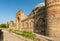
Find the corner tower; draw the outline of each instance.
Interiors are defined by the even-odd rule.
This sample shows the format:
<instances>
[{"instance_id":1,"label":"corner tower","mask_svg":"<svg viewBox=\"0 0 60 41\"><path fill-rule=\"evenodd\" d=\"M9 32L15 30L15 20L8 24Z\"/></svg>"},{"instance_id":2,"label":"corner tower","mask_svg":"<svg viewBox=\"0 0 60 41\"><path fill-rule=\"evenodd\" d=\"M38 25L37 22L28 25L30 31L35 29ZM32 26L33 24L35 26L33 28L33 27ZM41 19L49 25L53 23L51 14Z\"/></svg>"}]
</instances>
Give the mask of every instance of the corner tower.
<instances>
[{"instance_id":1,"label":"corner tower","mask_svg":"<svg viewBox=\"0 0 60 41\"><path fill-rule=\"evenodd\" d=\"M47 23L48 33L47 34L51 37L56 38L60 38L60 0L45 0L46 5L47 17Z\"/></svg>"}]
</instances>

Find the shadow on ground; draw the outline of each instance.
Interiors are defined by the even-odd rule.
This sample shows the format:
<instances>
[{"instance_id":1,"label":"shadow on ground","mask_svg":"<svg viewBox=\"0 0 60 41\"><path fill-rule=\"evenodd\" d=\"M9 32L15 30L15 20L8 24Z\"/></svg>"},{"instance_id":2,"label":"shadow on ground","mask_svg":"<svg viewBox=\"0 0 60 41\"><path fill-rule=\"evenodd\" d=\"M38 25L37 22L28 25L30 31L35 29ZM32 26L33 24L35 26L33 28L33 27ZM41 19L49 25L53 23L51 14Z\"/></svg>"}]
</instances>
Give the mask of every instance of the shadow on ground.
<instances>
[{"instance_id":1,"label":"shadow on ground","mask_svg":"<svg viewBox=\"0 0 60 41\"><path fill-rule=\"evenodd\" d=\"M3 41L3 32L1 30L0 35L0 41Z\"/></svg>"}]
</instances>

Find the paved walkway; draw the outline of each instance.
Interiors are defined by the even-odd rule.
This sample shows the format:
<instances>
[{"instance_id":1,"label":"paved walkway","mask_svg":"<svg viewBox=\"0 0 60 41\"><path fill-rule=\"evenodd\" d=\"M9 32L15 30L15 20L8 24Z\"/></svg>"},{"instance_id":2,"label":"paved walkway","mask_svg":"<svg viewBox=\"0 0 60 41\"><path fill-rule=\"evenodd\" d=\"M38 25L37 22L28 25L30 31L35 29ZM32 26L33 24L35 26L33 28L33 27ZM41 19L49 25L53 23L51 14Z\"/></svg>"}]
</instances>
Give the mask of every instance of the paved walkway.
<instances>
[{"instance_id":1,"label":"paved walkway","mask_svg":"<svg viewBox=\"0 0 60 41\"><path fill-rule=\"evenodd\" d=\"M16 36L12 34L5 30L3 30L4 36L3 34L4 38L4 41L28 41L26 40L25 40L22 38Z\"/></svg>"}]
</instances>

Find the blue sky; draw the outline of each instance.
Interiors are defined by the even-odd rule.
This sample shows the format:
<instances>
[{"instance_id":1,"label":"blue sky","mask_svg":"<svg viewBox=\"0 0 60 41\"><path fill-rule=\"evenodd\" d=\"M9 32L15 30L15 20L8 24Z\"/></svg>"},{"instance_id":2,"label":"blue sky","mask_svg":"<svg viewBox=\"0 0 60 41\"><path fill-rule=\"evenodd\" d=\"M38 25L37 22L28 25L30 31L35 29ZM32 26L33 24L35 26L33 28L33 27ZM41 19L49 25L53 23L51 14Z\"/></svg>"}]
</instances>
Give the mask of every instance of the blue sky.
<instances>
[{"instance_id":1,"label":"blue sky","mask_svg":"<svg viewBox=\"0 0 60 41\"><path fill-rule=\"evenodd\" d=\"M40 3L44 2L44 0L0 0L0 23L5 23L10 21L11 20L15 21L15 18L16 14L20 9L24 11L23 12L27 15L29 15L36 5Z\"/></svg>"}]
</instances>

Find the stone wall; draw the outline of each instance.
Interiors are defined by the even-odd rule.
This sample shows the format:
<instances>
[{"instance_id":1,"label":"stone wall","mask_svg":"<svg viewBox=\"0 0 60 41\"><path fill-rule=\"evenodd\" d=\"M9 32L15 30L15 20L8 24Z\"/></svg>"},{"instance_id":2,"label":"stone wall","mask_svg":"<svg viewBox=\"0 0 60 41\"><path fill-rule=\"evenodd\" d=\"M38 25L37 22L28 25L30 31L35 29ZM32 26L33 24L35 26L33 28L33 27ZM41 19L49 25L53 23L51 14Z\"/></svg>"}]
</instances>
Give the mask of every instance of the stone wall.
<instances>
[{"instance_id":1,"label":"stone wall","mask_svg":"<svg viewBox=\"0 0 60 41\"><path fill-rule=\"evenodd\" d=\"M46 14L42 14L45 13L45 7L44 6L40 7L39 7L35 8L29 16L26 16L21 10L17 12L16 17L16 30L26 31L31 32L39 33L40 34L44 34L45 35L45 34L44 31L45 33L45 28L47 28L43 26L46 26L44 21L46 20L44 19Z\"/></svg>"},{"instance_id":2,"label":"stone wall","mask_svg":"<svg viewBox=\"0 0 60 41\"><path fill-rule=\"evenodd\" d=\"M59 39L60 37L60 0L49 0L51 1L47 0L46 1L46 5L47 17L47 21L48 25L47 23L48 30L47 34L51 37Z\"/></svg>"},{"instance_id":3,"label":"stone wall","mask_svg":"<svg viewBox=\"0 0 60 41\"><path fill-rule=\"evenodd\" d=\"M46 16L45 11L45 7L43 7L45 6L41 7L39 11L35 13L37 14L34 16L34 23L35 21L34 26L34 32L40 34L45 35L46 33Z\"/></svg>"},{"instance_id":4,"label":"stone wall","mask_svg":"<svg viewBox=\"0 0 60 41\"><path fill-rule=\"evenodd\" d=\"M26 16L21 10L19 11L18 12L16 16L16 24L17 30L26 31L33 32L33 22L32 18L28 18L28 16Z\"/></svg>"},{"instance_id":5,"label":"stone wall","mask_svg":"<svg viewBox=\"0 0 60 41\"><path fill-rule=\"evenodd\" d=\"M9 29L14 29L15 31L16 27L16 26L13 21L10 21L9 24Z\"/></svg>"},{"instance_id":6,"label":"stone wall","mask_svg":"<svg viewBox=\"0 0 60 41\"><path fill-rule=\"evenodd\" d=\"M22 30L24 31L33 32L34 23L32 22L34 22L33 19L25 19L27 20L22 20Z\"/></svg>"},{"instance_id":7,"label":"stone wall","mask_svg":"<svg viewBox=\"0 0 60 41\"><path fill-rule=\"evenodd\" d=\"M16 19L16 24L17 30L21 30L22 25L21 21L27 18L27 16L23 13L24 12L20 10L17 12Z\"/></svg>"}]
</instances>

